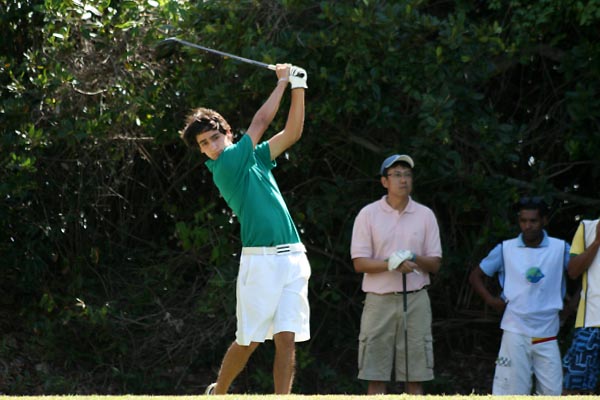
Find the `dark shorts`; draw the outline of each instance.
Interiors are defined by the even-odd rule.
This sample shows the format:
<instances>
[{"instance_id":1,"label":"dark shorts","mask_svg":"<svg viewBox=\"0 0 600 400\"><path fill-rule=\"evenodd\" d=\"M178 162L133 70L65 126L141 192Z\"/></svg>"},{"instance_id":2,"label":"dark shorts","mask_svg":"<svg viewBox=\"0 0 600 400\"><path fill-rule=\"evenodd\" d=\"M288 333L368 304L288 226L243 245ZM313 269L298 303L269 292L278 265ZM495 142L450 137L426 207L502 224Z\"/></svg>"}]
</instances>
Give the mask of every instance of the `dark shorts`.
<instances>
[{"instance_id":1,"label":"dark shorts","mask_svg":"<svg viewBox=\"0 0 600 400\"><path fill-rule=\"evenodd\" d=\"M600 350L600 328L591 327L589 328L577 328L574 333L573 339L570 347L563 359L564 375L564 388L568 390L594 391L596 387L600 370L599 360Z\"/></svg>"}]
</instances>

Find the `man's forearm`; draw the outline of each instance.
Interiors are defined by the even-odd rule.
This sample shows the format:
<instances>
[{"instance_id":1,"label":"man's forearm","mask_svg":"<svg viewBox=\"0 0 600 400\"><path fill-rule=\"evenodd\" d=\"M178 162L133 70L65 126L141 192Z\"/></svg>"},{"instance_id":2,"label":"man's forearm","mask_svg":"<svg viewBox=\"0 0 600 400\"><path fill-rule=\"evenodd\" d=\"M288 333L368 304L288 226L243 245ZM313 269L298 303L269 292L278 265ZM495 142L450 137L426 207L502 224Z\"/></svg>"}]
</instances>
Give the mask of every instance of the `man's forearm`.
<instances>
[{"instance_id":1,"label":"man's forearm","mask_svg":"<svg viewBox=\"0 0 600 400\"><path fill-rule=\"evenodd\" d=\"M275 89L271 93L267 100L263 104L255 114L253 118L248 132L251 136L255 145L259 142L264 133L273 120L279 108L283 96L287 87L288 81L279 81Z\"/></svg>"},{"instance_id":2,"label":"man's forearm","mask_svg":"<svg viewBox=\"0 0 600 400\"><path fill-rule=\"evenodd\" d=\"M285 134L289 135L297 140L299 139L303 131L305 111L305 89L294 89L292 91L290 108L288 114L288 118L285 127Z\"/></svg>"},{"instance_id":3,"label":"man's forearm","mask_svg":"<svg viewBox=\"0 0 600 400\"><path fill-rule=\"evenodd\" d=\"M469 281L474 291L483 299L486 304L493 302L494 297L489 291L484 283L485 275L480 267L475 267L471 272L469 276Z\"/></svg>"},{"instance_id":4,"label":"man's forearm","mask_svg":"<svg viewBox=\"0 0 600 400\"><path fill-rule=\"evenodd\" d=\"M387 261L383 260L374 259L363 257L353 259L353 263L355 271L359 273L373 273L384 272L388 270L388 266Z\"/></svg>"},{"instance_id":5,"label":"man's forearm","mask_svg":"<svg viewBox=\"0 0 600 400\"><path fill-rule=\"evenodd\" d=\"M441 257L419 256L417 254L414 262L418 265L419 270L430 273L436 273L439 271L441 264Z\"/></svg>"},{"instance_id":6,"label":"man's forearm","mask_svg":"<svg viewBox=\"0 0 600 400\"><path fill-rule=\"evenodd\" d=\"M287 81L282 81L277 83L277 85L263 105L259 109L256 113L253 119L263 121L263 124L267 126L271 123L275 116L278 110L283 96L288 85Z\"/></svg>"},{"instance_id":7,"label":"man's forearm","mask_svg":"<svg viewBox=\"0 0 600 400\"><path fill-rule=\"evenodd\" d=\"M568 265L568 274L571 279L576 279L588 269L597 255L598 251L600 247L600 241L595 240L584 252L578 255L571 258Z\"/></svg>"}]
</instances>

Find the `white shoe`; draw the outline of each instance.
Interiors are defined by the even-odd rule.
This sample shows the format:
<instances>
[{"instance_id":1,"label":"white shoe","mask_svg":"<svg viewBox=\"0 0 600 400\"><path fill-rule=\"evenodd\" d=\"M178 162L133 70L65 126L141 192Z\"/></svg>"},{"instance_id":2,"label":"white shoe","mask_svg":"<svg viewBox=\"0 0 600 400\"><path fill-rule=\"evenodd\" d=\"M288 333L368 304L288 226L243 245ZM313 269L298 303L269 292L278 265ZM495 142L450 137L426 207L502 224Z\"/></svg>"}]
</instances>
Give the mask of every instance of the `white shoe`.
<instances>
[{"instance_id":1,"label":"white shoe","mask_svg":"<svg viewBox=\"0 0 600 400\"><path fill-rule=\"evenodd\" d=\"M206 388L205 393L205 395L214 395L215 393L215 391L217 384L216 382L211 384Z\"/></svg>"}]
</instances>

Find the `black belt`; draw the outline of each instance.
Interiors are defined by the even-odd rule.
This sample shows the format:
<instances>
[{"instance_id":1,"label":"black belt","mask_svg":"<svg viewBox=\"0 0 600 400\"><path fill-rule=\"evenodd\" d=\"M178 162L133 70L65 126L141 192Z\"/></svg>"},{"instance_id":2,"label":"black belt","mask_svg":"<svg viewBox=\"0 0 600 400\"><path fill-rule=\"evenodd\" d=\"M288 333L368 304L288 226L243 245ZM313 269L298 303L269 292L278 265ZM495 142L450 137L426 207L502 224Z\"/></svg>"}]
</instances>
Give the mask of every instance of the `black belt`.
<instances>
[{"instance_id":1,"label":"black belt","mask_svg":"<svg viewBox=\"0 0 600 400\"><path fill-rule=\"evenodd\" d=\"M416 293L421 291L427 289L427 286L425 286L419 289L405 292L401 291L397 291L385 293L372 293L374 294L383 296L390 295L404 295L404 293L409 294Z\"/></svg>"}]
</instances>

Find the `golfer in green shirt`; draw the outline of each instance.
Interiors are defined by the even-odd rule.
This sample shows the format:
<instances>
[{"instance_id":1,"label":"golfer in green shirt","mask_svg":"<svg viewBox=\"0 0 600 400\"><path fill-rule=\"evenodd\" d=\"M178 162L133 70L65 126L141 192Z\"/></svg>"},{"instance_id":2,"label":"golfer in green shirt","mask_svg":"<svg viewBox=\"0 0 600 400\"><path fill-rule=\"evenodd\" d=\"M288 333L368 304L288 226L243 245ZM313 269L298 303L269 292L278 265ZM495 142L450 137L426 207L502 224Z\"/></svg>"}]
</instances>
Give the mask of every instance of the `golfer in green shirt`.
<instances>
[{"instance_id":1,"label":"golfer in green shirt","mask_svg":"<svg viewBox=\"0 0 600 400\"><path fill-rule=\"evenodd\" d=\"M275 394L287 394L291 392L295 365L295 343L310 339L309 324L308 281L311 273L310 266L296 228L271 171L276 165L275 159L301 138L304 121L304 103L307 75L303 69L286 64L278 64L275 71L278 79L276 87L254 116L248 129L238 142L234 144L231 127L218 112L205 108L196 108L188 117L181 135L187 146L196 147L209 158L206 163L221 194L238 218L241 226L242 249L237 282L237 324L236 339L225 354L217 380L207 388L206 394L226 394L233 381L245 366L250 356L260 343L272 339L276 349L273 370ZM291 88L291 101L287 119L284 129L262 143L261 138L275 116L288 84Z\"/></svg>"}]
</instances>

